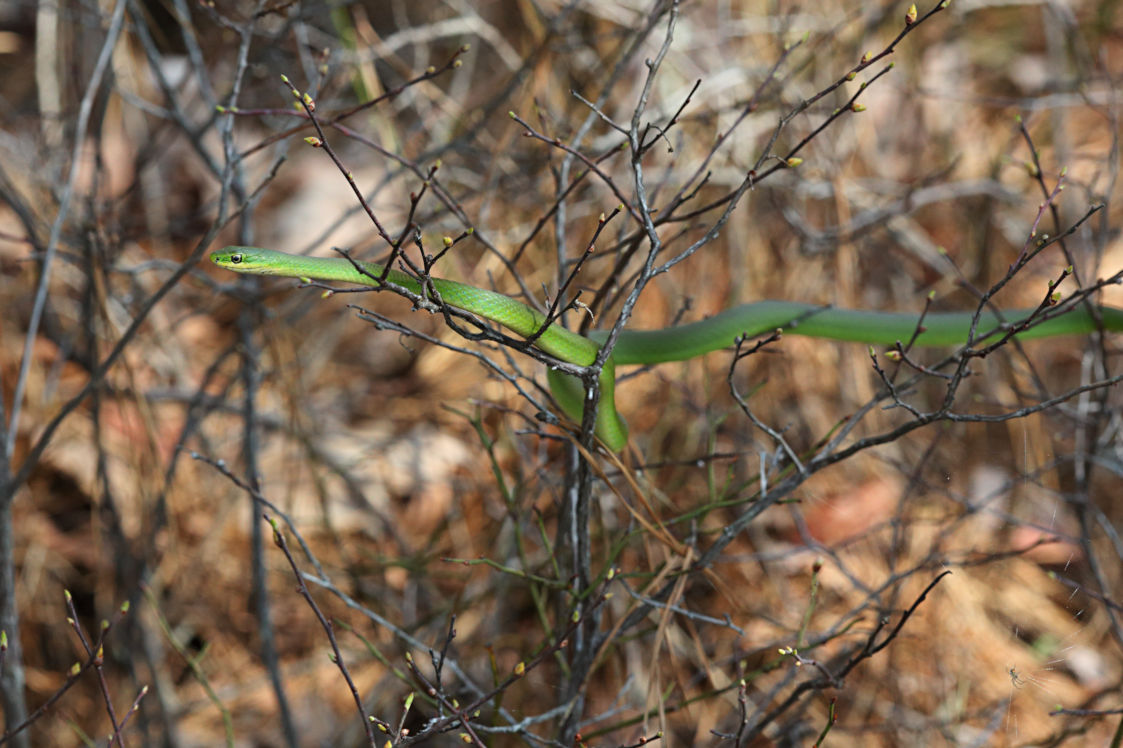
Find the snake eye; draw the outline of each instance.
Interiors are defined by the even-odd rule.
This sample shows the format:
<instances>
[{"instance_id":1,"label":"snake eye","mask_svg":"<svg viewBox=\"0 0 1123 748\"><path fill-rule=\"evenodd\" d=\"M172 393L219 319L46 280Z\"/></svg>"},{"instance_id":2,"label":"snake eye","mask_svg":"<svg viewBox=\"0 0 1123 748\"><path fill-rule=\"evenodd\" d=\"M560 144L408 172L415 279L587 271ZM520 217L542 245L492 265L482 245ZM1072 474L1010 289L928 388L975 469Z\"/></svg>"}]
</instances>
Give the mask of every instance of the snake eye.
<instances>
[{"instance_id":1,"label":"snake eye","mask_svg":"<svg viewBox=\"0 0 1123 748\"><path fill-rule=\"evenodd\" d=\"M231 254L230 261L233 264L238 264L242 263L243 259L243 255L240 253Z\"/></svg>"}]
</instances>

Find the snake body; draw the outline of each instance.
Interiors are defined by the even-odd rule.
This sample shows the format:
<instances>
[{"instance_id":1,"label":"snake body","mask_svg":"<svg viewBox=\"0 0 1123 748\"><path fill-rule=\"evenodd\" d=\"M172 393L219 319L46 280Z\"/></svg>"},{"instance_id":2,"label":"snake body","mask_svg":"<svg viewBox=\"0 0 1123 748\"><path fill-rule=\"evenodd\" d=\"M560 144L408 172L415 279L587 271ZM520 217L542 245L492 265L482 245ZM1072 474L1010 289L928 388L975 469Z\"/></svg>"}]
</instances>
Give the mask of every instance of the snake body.
<instances>
[{"instance_id":1,"label":"snake body","mask_svg":"<svg viewBox=\"0 0 1123 748\"><path fill-rule=\"evenodd\" d=\"M750 337L783 328L787 334L888 346L913 339L920 316L913 314L847 310L786 301L763 301L736 306L703 321L657 330L623 330L599 377L600 393L595 432L609 448L619 452L627 442L627 429L614 404L615 366L687 360L732 345L738 336ZM229 246L210 255L213 263L234 272L342 282L378 288L380 278L422 296L426 293L416 277L372 262L353 262L349 259L304 257L256 247ZM450 280L431 278L432 287L444 303L496 323L525 338L533 337L547 321L543 314L510 296ZM564 362L581 366L592 365L607 334L600 330L585 337L553 323L534 340L535 347ZM927 313L914 346L950 346L966 344L973 316L971 312ZM1098 325L1087 305L1080 305L1018 333L1019 339L1091 333ZM547 371L550 388L563 410L579 423L583 409L583 388L575 378L551 369ZM1030 316L1034 310L1004 311L1001 321L994 313L981 314L975 339L1003 324L1014 325ZM1123 331L1123 309L1098 306L1097 311L1105 330Z\"/></svg>"}]
</instances>

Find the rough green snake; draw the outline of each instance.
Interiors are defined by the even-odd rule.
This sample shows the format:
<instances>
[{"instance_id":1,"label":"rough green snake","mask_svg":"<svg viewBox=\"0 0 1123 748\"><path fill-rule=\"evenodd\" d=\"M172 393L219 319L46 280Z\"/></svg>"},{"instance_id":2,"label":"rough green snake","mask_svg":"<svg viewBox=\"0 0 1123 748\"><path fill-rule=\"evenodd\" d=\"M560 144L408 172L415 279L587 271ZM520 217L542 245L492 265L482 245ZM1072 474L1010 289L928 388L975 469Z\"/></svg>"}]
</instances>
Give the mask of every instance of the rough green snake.
<instances>
[{"instance_id":1,"label":"rough green snake","mask_svg":"<svg viewBox=\"0 0 1123 748\"><path fill-rule=\"evenodd\" d=\"M886 345L909 341L917 330L919 315L838 309L785 301L762 301L734 307L703 321L657 330L623 330L600 375L600 397L594 432L611 450L620 451L627 442L627 428L615 408L615 365L648 364L685 360L732 345L738 336L750 337L784 328L788 333L819 338ZM210 255L216 265L236 272L342 282L378 287L380 278L420 295L426 293L416 277L378 264L339 258L306 257L255 247L229 246ZM506 295L450 280L431 278L432 286L444 303L501 325L526 339L538 332L546 321L544 314ZM607 334L595 332L585 337L552 323L533 343L535 347L562 361L581 366L592 365ZM972 312L928 313L914 346L952 346L966 343L973 316ZM1078 305L1017 334L1020 339L1087 333L1097 329L1088 305ZM583 389L576 378L549 369L549 387L564 411L580 423L583 409ZM1109 307L1097 308L1105 330L1123 331L1123 310ZM995 314L981 314L976 339L1001 324ZM1026 319L1033 310L1003 312L1007 325Z\"/></svg>"}]
</instances>

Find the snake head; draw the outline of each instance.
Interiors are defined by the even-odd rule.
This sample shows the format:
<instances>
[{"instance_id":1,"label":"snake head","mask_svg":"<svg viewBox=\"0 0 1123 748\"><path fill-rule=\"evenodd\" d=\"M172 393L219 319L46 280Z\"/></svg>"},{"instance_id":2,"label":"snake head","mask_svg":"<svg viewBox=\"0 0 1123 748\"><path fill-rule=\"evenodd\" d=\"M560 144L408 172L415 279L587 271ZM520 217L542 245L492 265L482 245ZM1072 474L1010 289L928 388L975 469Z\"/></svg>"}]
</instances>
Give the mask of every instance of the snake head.
<instances>
[{"instance_id":1,"label":"snake head","mask_svg":"<svg viewBox=\"0 0 1123 748\"><path fill-rule=\"evenodd\" d=\"M263 274L277 275L282 273L277 270L278 262L271 256L280 256L283 260L285 256L279 253L256 247L231 245L210 254L210 261L222 268L242 273Z\"/></svg>"},{"instance_id":2,"label":"snake head","mask_svg":"<svg viewBox=\"0 0 1123 748\"><path fill-rule=\"evenodd\" d=\"M237 246L228 246L220 250L213 252L210 256L210 260L215 264L221 267L233 269L238 269L245 261L246 255L243 250L248 249Z\"/></svg>"}]
</instances>

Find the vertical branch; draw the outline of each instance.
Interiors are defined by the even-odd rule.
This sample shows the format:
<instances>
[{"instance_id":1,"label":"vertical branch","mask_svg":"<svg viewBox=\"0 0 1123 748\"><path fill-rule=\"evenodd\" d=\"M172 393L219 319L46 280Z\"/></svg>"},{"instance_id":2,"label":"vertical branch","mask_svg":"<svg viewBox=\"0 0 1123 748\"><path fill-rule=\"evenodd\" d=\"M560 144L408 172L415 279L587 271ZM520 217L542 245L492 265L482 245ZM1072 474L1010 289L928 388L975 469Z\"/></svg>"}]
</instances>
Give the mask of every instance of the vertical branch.
<instances>
[{"instance_id":1,"label":"vertical branch","mask_svg":"<svg viewBox=\"0 0 1123 748\"><path fill-rule=\"evenodd\" d=\"M299 742L285 690L278 660L268 594L264 539L260 517L262 510L254 497L260 493L257 428L256 398L260 382L258 354L253 338L253 319L258 310L258 302L247 305L239 315L238 328L243 350L242 378L245 389L242 417L243 423L242 445L247 482L253 491L249 495L251 538L251 605L257 619L262 661L270 679L280 712L282 733L290 748L297 748Z\"/></svg>"},{"instance_id":2,"label":"vertical branch","mask_svg":"<svg viewBox=\"0 0 1123 748\"><path fill-rule=\"evenodd\" d=\"M559 732L559 740L564 743L573 742L579 721L584 712L584 693L600 641L598 634L601 618L598 610L585 615L586 596L592 579L591 522L591 502L593 475L587 459L579 458L567 493L571 500L564 508L563 522L568 526L572 557L575 612L581 616L582 625L576 629L571 650L571 667L565 695L571 709ZM599 400L599 374L611 354L616 338L627 322L636 301L650 279L661 245L650 216L642 171L643 143L639 128L658 69L671 44L678 15L678 1L660 3L652 13L649 29L664 16L668 16L666 33L655 60L647 62L648 74L633 113L627 139L632 156L635 197L634 210L639 212L649 246L646 262L613 327L608 340L600 351L594 364L582 378L586 395L580 439L585 454L592 454L594 445L593 431ZM596 111L590 111L587 117L596 118Z\"/></svg>"},{"instance_id":3,"label":"vertical branch","mask_svg":"<svg viewBox=\"0 0 1123 748\"><path fill-rule=\"evenodd\" d=\"M7 644L2 671L0 675L0 698L4 711L6 730L11 729L27 720L27 709L24 694L25 675L23 669L19 630L19 616L16 597L15 566L15 542L13 530L11 494L15 492L9 481L11 477L7 460L0 460L0 479L5 490L0 495L0 631L6 636ZM11 739L17 748L29 748L30 742L25 732Z\"/></svg>"},{"instance_id":4,"label":"vertical branch","mask_svg":"<svg viewBox=\"0 0 1123 748\"><path fill-rule=\"evenodd\" d=\"M117 0L100 53L79 108L71 156L70 171L60 198L60 206L53 222L24 343L24 349L13 395L10 416L6 423L1 423L0 480L0 629L8 634L8 647L6 667L0 678L0 701L4 706L5 724L9 727L23 723L27 717L18 606L16 596L14 567L16 562L12 524L12 504L20 483L12 477L11 463L19 427L20 412L39 326L46 303L52 267L64 223L67 219L80 165L80 150L84 145L86 132L96 96L100 92L102 80L123 27L125 0ZM25 733L13 738L19 748L29 744ZM40 39L41 44L58 44L58 39Z\"/></svg>"},{"instance_id":5,"label":"vertical branch","mask_svg":"<svg viewBox=\"0 0 1123 748\"><path fill-rule=\"evenodd\" d=\"M560 289L564 284L570 260L568 250L567 192L576 154L599 118L598 110L606 104L621 82L627 79L626 74L644 44L657 27L667 10L665 3L657 3L642 27L635 32L617 61L598 95L595 103L577 129L560 162L555 183L558 195L554 219L557 284ZM593 482L589 466L576 445L568 445L565 457L565 487L560 508L556 547L564 568L578 583L578 590L586 588L590 577L591 555L589 536L589 505ZM575 633L576 643L570 650L571 658L587 664L592 660L593 638L586 635L595 629L598 618L593 616ZM593 441L591 437L597 402L596 378L593 374L585 380L586 391L594 396L587 404L581 431L586 454L592 454ZM571 672L565 693L565 701L576 698L585 676L583 667L581 673ZM558 611L564 619L570 603L563 592L559 597ZM562 734L572 738L572 718ZM581 714L580 705L571 705L571 716ZM596 366L603 366L603 359Z\"/></svg>"}]
</instances>

